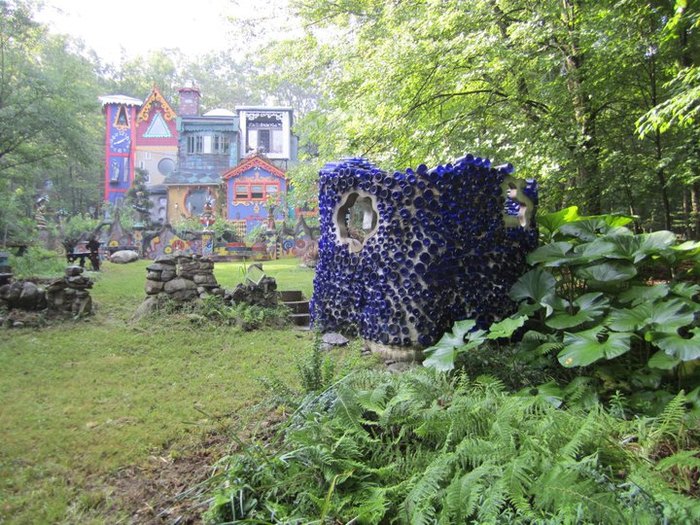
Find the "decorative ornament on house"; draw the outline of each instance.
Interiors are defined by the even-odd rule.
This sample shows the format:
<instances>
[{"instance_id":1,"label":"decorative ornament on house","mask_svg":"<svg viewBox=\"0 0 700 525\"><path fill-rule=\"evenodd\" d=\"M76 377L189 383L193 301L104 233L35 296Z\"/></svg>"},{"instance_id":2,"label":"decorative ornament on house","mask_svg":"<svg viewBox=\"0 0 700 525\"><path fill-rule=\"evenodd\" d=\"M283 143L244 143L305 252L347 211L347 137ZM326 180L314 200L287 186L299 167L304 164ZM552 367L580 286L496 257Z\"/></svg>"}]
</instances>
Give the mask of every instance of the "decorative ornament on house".
<instances>
[{"instance_id":1,"label":"decorative ornament on house","mask_svg":"<svg viewBox=\"0 0 700 525\"><path fill-rule=\"evenodd\" d=\"M323 331L359 332L372 350L400 360L420 359L421 349L434 343L457 320L471 318L483 329L515 309L507 292L525 269L525 256L537 246L537 231L533 220L537 201L536 181L512 178L512 164L492 168L489 160L467 155L458 160L429 170L425 165L392 174L385 173L364 159L354 158L326 165L320 172L319 203L321 234L312 303L313 326Z\"/></svg>"},{"instance_id":2,"label":"decorative ornament on house","mask_svg":"<svg viewBox=\"0 0 700 525\"><path fill-rule=\"evenodd\" d=\"M214 251L214 234L209 228L214 224L215 220L213 209L213 200L208 199L205 203L203 211L200 218L200 222L203 226L202 237L202 257L208 257L212 255Z\"/></svg>"}]
</instances>

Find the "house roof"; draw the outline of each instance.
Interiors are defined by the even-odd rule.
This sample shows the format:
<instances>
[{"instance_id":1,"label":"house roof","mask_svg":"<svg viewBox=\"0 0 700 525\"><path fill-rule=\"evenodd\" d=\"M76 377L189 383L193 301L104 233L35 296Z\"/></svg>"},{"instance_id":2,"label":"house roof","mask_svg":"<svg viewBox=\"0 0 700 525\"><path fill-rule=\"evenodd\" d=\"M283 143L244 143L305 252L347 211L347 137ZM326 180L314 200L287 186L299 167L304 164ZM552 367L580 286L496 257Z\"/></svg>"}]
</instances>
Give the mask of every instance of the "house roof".
<instances>
[{"instance_id":1,"label":"house roof","mask_svg":"<svg viewBox=\"0 0 700 525\"><path fill-rule=\"evenodd\" d=\"M107 95L98 97L103 106L110 104L123 104L129 106L139 106L142 104L142 100L130 96L115 94L117 95Z\"/></svg>"},{"instance_id":2,"label":"house roof","mask_svg":"<svg viewBox=\"0 0 700 525\"><path fill-rule=\"evenodd\" d=\"M247 106L237 106L234 108L238 111L293 111L293 108L289 106L267 106L255 105Z\"/></svg>"},{"instance_id":3,"label":"house roof","mask_svg":"<svg viewBox=\"0 0 700 525\"><path fill-rule=\"evenodd\" d=\"M221 178L226 180L240 175L252 168L258 167L282 179L286 179L286 175L285 172L265 160L265 158L258 154L244 159L243 161L236 166L224 173Z\"/></svg>"},{"instance_id":4,"label":"house roof","mask_svg":"<svg viewBox=\"0 0 700 525\"><path fill-rule=\"evenodd\" d=\"M207 117L211 116L228 117L236 117L235 113L229 110L222 108L215 108L205 113L204 114L203 116Z\"/></svg>"},{"instance_id":5,"label":"house roof","mask_svg":"<svg viewBox=\"0 0 700 525\"><path fill-rule=\"evenodd\" d=\"M181 185L217 185L222 181L217 172L209 172L189 170L175 170L165 178L164 183L166 186Z\"/></svg>"},{"instance_id":6,"label":"house roof","mask_svg":"<svg viewBox=\"0 0 700 525\"><path fill-rule=\"evenodd\" d=\"M163 115L166 120L171 120L176 117L176 113L162 95L156 86L154 86L150 94L147 98L140 110L137 116L137 121L139 122L148 120L149 118L150 111L154 103L159 103L163 109Z\"/></svg>"}]
</instances>

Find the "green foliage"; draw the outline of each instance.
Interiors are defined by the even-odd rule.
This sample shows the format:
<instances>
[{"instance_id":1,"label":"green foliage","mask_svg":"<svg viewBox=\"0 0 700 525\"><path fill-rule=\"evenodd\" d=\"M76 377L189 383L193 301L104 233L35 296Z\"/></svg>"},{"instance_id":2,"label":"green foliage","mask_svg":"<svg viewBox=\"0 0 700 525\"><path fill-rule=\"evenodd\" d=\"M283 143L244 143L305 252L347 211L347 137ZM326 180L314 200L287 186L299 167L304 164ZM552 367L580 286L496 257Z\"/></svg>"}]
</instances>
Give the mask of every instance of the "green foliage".
<instances>
[{"instance_id":1,"label":"green foliage","mask_svg":"<svg viewBox=\"0 0 700 525\"><path fill-rule=\"evenodd\" d=\"M183 314L196 326L204 328L209 325L235 326L244 331L249 331L267 328L282 328L288 324L289 309L282 305L275 307L266 307L241 303L233 305L225 301L223 297L216 295L209 295L204 298L190 303L181 303L169 300L162 303L154 315L167 316L174 314Z\"/></svg>"},{"instance_id":2,"label":"green foliage","mask_svg":"<svg viewBox=\"0 0 700 525\"><path fill-rule=\"evenodd\" d=\"M335 365L333 360L329 355L325 355L321 349L321 337L317 334L314 345L311 350L305 358L297 363L297 368L302 388L304 393L317 393L329 387L335 376Z\"/></svg>"},{"instance_id":3,"label":"green foliage","mask_svg":"<svg viewBox=\"0 0 700 525\"><path fill-rule=\"evenodd\" d=\"M646 3L630 0L596 2L497 0L422 2L383 2L376 0L352 0L332 3L311 0L291 3L291 10L304 30L294 39L282 38L259 54L264 62L273 63L278 82L315 92L314 104L295 121L306 166L293 170L292 181L301 195L314 196L305 190L314 179L319 164L345 155L366 155L391 171L420 163L437 164L471 151L490 158L511 161L526 176L535 176L542 185L541 204L553 210L576 200L588 214L629 209L645 227L671 229L675 213L678 227L686 226L691 215L683 206L683 195L697 179L697 126L675 127L665 137L651 132L641 139L634 132L636 121L646 113L657 115L663 103L686 91L687 96L675 105L687 113L696 113L694 98L697 74L669 83L698 56L697 4L689 2L679 11L672 1ZM270 26L268 17L259 17L259 30Z\"/></svg>"},{"instance_id":4,"label":"green foliage","mask_svg":"<svg viewBox=\"0 0 700 525\"><path fill-rule=\"evenodd\" d=\"M89 234L95 231L97 227L101 224L101 220L92 218L84 214L78 214L68 218L64 223L62 229L64 238L76 240L83 234Z\"/></svg>"},{"instance_id":5,"label":"green foliage","mask_svg":"<svg viewBox=\"0 0 700 525\"><path fill-rule=\"evenodd\" d=\"M48 250L38 246L30 246L22 256L10 255L9 262L15 279L22 279L39 277L46 278L63 276L66 265L65 258L54 251Z\"/></svg>"},{"instance_id":6,"label":"green foliage","mask_svg":"<svg viewBox=\"0 0 700 525\"><path fill-rule=\"evenodd\" d=\"M98 83L93 64L82 53L77 44L68 37L52 35L32 18L35 4L21 0L3 0L0 4L0 150L0 230L12 237L18 242L27 233L20 220L32 218L34 203L39 195L49 194L52 212L62 209L70 213L76 213L100 205L99 185L95 184L94 174L100 172L101 121ZM23 189L22 195L17 194L18 187Z\"/></svg>"},{"instance_id":7,"label":"green foliage","mask_svg":"<svg viewBox=\"0 0 700 525\"><path fill-rule=\"evenodd\" d=\"M697 301L700 285L679 280L683 278L697 279L700 262L697 243L677 244L673 233L662 231L645 234L635 234L624 226L630 219L613 216L581 217L575 208L541 216L543 235L550 241L527 256L532 269L521 277L509 293L519 305L516 314L491 327L490 331L475 331L473 322L461 321L434 346L426 350L425 365L443 370L453 369L459 355L468 353L497 337L511 337L527 317L519 350L524 361L534 363L544 356L555 357L564 368L577 368L594 378L601 393L617 391L636 392L638 398L644 391L667 388L676 391L697 381L695 362L700 356L700 306Z\"/></svg>"},{"instance_id":8,"label":"green foliage","mask_svg":"<svg viewBox=\"0 0 700 525\"><path fill-rule=\"evenodd\" d=\"M663 473L676 461L689 469L697 463L691 451L682 451L673 459L655 469L637 449L625 445L629 430L638 431L636 446L654 445L650 436L680 428L685 417L674 415L630 423L617 420L597 408L589 412L556 409L542 397L506 395L500 382L485 376L472 381L462 378L448 380L446 376L421 368L397 376L383 372L364 372L348 376L320 394L309 396L271 443L264 447L251 446L221 462L207 523L312 523L587 523L658 523L665 515L679 522L700 517L700 507ZM630 479L644 477L645 491Z\"/></svg>"}]
</instances>

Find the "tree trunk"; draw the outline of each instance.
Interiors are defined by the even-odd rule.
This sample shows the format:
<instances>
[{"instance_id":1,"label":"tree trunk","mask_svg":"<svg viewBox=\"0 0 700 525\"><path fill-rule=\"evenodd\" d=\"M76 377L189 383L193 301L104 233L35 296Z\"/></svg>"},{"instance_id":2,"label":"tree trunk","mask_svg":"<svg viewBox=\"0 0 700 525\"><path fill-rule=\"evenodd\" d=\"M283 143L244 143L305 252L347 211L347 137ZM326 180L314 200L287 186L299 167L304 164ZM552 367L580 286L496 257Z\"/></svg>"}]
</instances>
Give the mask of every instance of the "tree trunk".
<instances>
[{"instance_id":1,"label":"tree trunk","mask_svg":"<svg viewBox=\"0 0 700 525\"><path fill-rule=\"evenodd\" d=\"M567 89L571 97L576 122L579 132L579 139L573 147L573 155L576 166L576 175L571 184L573 190L580 192L584 200L583 204L589 213L597 214L602 213L602 187L600 176L599 149L596 136L595 115L593 108L592 98L585 88L583 67L585 60L585 54L580 50L577 23L577 19L579 15L579 2L575 0L563 0L562 4L564 9L563 18L567 31L567 41L563 47L565 51L564 66L567 76Z\"/></svg>"},{"instance_id":2,"label":"tree trunk","mask_svg":"<svg viewBox=\"0 0 700 525\"><path fill-rule=\"evenodd\" d=\"M690 205L689 192L685 188L682 190L683 208L683 224L684 234L686 239L690 239L692 237L691 222L691 209Z\"/></svg>"},{"instance_id":3,"label":"tree trunk","mask_svg":"<svg viewBox=\"0 0 700 525\"><path fill-rule=\"evenodd\" d=\"M667 182L663 168L659 167L656 171L657 178L659 183L659 189L663 206L664 214L664 225L666 230L672 230L671 209L667 188ZM656 158L658 166L662 157L662 153L660 132L657 130L655 134Z\"/></svg>"},{"instance_id":4,"label":"tree trunk","mask_svg":"<svg viewBox=\"0 0 700 525\"><path fill-rule=\"evenodd\" d=\"M700 239L700 182L696 181L692 185L690 189L691 197L691 205L692 209L691 216L691 221L692 227L694 231L694 239Z\"/></svg>"}]
</instances>

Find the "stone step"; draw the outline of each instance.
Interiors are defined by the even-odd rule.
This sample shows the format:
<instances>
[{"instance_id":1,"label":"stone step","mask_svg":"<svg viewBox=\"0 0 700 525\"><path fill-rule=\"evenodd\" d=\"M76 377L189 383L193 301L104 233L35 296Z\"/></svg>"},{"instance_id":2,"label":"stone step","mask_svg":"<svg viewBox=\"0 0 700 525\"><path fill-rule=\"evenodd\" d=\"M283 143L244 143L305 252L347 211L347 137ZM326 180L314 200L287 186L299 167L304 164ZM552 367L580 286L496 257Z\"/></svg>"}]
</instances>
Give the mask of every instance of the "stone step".
<instances>
[{"instance_id":1,"label":"stone step","mask_svg":"<svg viewBox=\"0 0 700 525\"><path fill-rule=\"evenodd\" d=\"M281 302L292 302L305 300L302 292L298 290L287 290L285 291L279 291L280 299Z\"/></svg>"},{"instance_id":2,"label":"stone step","mask_svg":"<svg viewBox=\"0 0 700 525\"><path fill-rule=\"evenodd\" d=\"M310 314L306 313L300 313L298 314L289 314L289 318L295 326L310 326Z\"/></svg>"},{"instance_id":3,"label":"stone step","mask_svg":"<svg viewBox=\"0 0 700 525\"><path fill-rule=\"evenodd\" d=\"M293 314L307 314L310 312L309 307L309 300L302 300L300 301L287 301L282 303L289 308Z\"/></svg>"}]
</instances>

